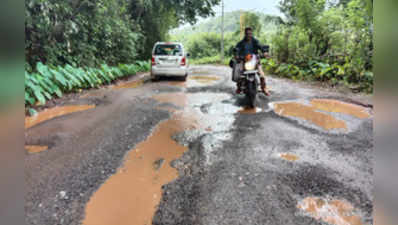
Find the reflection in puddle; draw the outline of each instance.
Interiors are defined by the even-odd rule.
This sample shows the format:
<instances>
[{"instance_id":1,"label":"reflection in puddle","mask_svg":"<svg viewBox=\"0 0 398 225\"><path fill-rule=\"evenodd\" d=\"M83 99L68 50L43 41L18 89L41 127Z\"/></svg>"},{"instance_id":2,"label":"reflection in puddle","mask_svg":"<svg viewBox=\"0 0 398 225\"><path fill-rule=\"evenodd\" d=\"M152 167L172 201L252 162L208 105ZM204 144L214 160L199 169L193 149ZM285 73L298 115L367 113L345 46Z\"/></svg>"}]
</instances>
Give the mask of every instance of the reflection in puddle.
<instances>
[{"instance_id":1,"label":"reflection in puddle","mask_svg":"<svg viewBox=\"0 0 398 225\"><path fill-rule=\"evenodd\" d=\"M36 125L40 123L54 118L57 117L75 112L82 111L90 109L95 108L95 105L70 105L72 106L67 106L57 107L49 109L47 109L41 112L34 116L30 117L25 117L25 127L26 129Z\"/></svg>"},{"instance_id":2,"label":"reflection in puddle","mask_svg":"<svg viewBox=\"0 0 398 225\"><path fill-rule=\"evenodd\" d=\"M26 145L25 148L29 153L37 153L42 152L48 150L48 146L44 146L32 145Z\"/></svg>"},{"instance_id":3,"label":"reflection in puddle","mask_svg":"<svg viewBox=\"0 0 398 225\"><path fill-rule=\"evenodd\" d=\"M311 122L320 127L324 128L325 130L338 129L342 128L347 129L347 126L345 122L337 119L334 117L325 113L315 111L313 107L294 102L288 103L275 103L275 112L280 115L284 116L288 116L297 117L304 119Z\"/></svg>"},{"instance_id":4,"label":"reflection in puddle","mask_svg":"<svg viewBox=\"0 0 398 225\"><path fill-rule=\"evenodd\" d=\"M352 205L345 201L337 200L327 200L320 198L314 197L310 197L301 201L297 206L298 208L303 210L310 214L310 216L317 220L321 220L330 224L339 225L361 225L362 223L360 217L354 213L354 209Z\"/></svg>"},{"instance_id":5,"label":"reflection in puddle","mask_svg":"<svg viewBox=\"0 0 398 225\"><path fill-rule=\"evenodd\" d=\"M177 170L170 166L170 162L180 157L188 149L172 139L172 136L185 130L195 129L198 127L198 123L192 114L176 111L172 118L158 125L150 137L145 141L136 146L135 150L129 153L123 166L117 174L111 176L92 197L86 208L86 217L83 224L88 225L107 225L111 224L126 225L134 224L137 225L152 224L152 218L161 199L162 193L161 187L177 178L178 174ZM183 106L185 101L176 93L178 97L172 98Z\"/></svg>"},{"instance_id":6,"label":"reflection in puddle","mask_svg":"<svg viewBox=\"0 0 398 225\"><path fill-rule=\"evenodd\" d=\"M244 114L255 114L263 111L261 110L263 109L256 107L257 108L246 107L242 108L244 109L239 110L239 113Z\"/></svg>"},{"instance_id":7,"label":"reflection in puddle","mask_svg":"<svg viewBox=\"0 0 398 225\"><path fill-rule=\"evenodd\" d=\"M347 103L331 99L312 99L311 103L316 109L325 111L329 112L333 112L342 113L354 116L362 119L369 118L370 114L368 113L364 107L359 106L352 104Z\"/></svg>"},{"instance_id":8,"label":"reflection in puddle","mask_svg":"<svg viewBox=\"0 0 398 225\"><path fill-rule=\"evenodd\" d=\"M200 76L196 75L198 76L190 76L189 79L203 84L207 84L220 80L220 78L212 76Z\"/></svg>"},{"instance_id":9,"label":"reflection in puddle","mask_svg":"<svg viewBox=\"0 0 398 225\"><path fill-rule=\"evenodd\" d=\"M291 161L296 161L300 158L299 157L293 154L287 153L283 153L279 154L280 157L286 160Z\"/></svg>"},{"instance_id":10,"label":"reflection in puddle","mask_svg":"<svg viewBox=\"0 0 398 225\"><path fill-rule=\"evenodd\" d=\"M144 81L143 80L139 80L137 81L133 81L121 84L113 87L114 90L129 88L136 88L142 85L143 85Z\"/></svg>"}]
</instances>

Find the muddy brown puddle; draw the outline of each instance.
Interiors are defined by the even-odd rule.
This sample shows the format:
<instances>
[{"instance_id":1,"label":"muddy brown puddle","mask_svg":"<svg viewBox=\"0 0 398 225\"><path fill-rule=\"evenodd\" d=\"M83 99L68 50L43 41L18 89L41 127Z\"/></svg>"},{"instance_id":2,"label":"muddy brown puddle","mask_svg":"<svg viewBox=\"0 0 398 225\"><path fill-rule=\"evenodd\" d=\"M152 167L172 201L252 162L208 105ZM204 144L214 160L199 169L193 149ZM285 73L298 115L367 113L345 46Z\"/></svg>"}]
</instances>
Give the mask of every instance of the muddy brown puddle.
<instances>
[{"instance_id":1,"label":"muddy brown puddle","mask_svg":"<svg viewBox=\"0 0 398 225\"><path fill-rule=\"evenodd\" d=\"M132 81L120 84L112 87L112 89L116 90L121 89L132 88L136 88L141 86L145 83L144 82L143 80L138 80L136 81Z\"/></svg>"},{"instance_id":2,"label":"muddy brown puddle","mask_svg":"<svg viewBox=\"0 0 398 225\"><path fill-rule=\"evenodd\" d=\"M172 136L185 130L197 129L199 125L196 119L192 114L183 113L186 111L170 110L174 114L170 119L159 124L147 139L139 144L126 157L123 167L115 174L108 179L92 197L86 207L86 217L83 223L85 225L107 225L111 224L124 225L137 225L152 224L152 218L161 199L162 193L161 187L165 184L169 183L178 177L178 171L170 166L170 162L181 157L184 152L187 151L187 147L180 145L172 139ZM173 100L181 106L185 107L185 96L181 93L175 93L171 95L163 95L155 96L155 99L163 100L168 102Z\"/></svg>"},{"instance_id":3,"label":"muddy brown puddle","mask_svg":"<svg viewBox=\"0 0 398 225\"><path fill-rule=\"evenodd\" d=\"M29 117L25 117L25 129L27 129L45 121L58 117L76 112L80 111L84 111L90 109L95 108L95 105L71 105L69 106L65 106L55 107L50 109L46 109L43 111L34 116Z\"/></svg>"},{"instance_id":4,"label":"muddy brown puddle","mask_svg":"<svg viewBox=\"0 0 398 225\"><path fill-rule=\"evenodd\" d=\"M314 110L314 107L304 105L299 103L293 102L287 103L279 103L275 104L275 112L280 115L285 116L298 117L306 120L326 130L337 129L347 129L347 125L344 121L336 119L336 118L328 114L320 112Z\"/></svg>"},{"instance_id":5,"label":"muddy brown puddle","mask_svg":"<svg viewBox=\"0 0 398 225\"><path fill-rule=\"evenodd\" d=\"M188 79L191 80L198 82L202 84L210 84L219 80L220 80L220 78L215 76L205 76L196 75L192 76L189 76Z\"/></svg>"},{"instance_id":6,"label":"muddy brown puddle","mask_svg":"<svg viewBox=\"0 0 398 225\"><path fill-rule=\"evenodd\" d=\"M285 160L290 161L295 161L299 160L299 157L296 155L289 153L282 153L278 155L280 156L278 157L280 157Z\"/></svg>"},{"instance_id":7,"label":"muddy brown puddle","mask_svg":"<svg viewBox=\"0 0 398 225\"><path fill-rule=\"evenodd\" d=\"M334 112L341 113L353 116L361 119L365 119L370 117L370 115L366 110L365 108L360 106L343 102L331 99L315 99L311 100L311 105L317 109L320 110L330 112Z\"/></svg>"},{"instance_id":8,"label":"muddy brown puddle","mask_svg":"<svg viewBox=\"0 0 398 225\"><path fill-rule=\"evenodd\" d=\"M325 113L328 112L339 113L348 115L362 119L365 119L370 117L369 111L368 113L365 108L360 106L343 102L337 100L329 99L312 99L310 103L312 105L305 105L300 103L294 102L278 103L274 104L274 111L278 114L284 116L288 116L301 118L310 122L326 130L339 129L343 129L348 130L347 125L345 121L336 118L332 115Z\"/></svg>"},{"instance_id":9,"label":"muddy brown puddle","mask_svg":"<svg viewBox=\"0 0 398 225\"><path fill-rule=\"evenodd\" d=\"M351 204L344 200L338 200L334 199L330 200L316 197L309 197L298 203L297 207L302 210L309 214L309 216L317 220L321 220L324 222L335 225L362 225L361 217L355 213L355 209Z\"/></svg>"},{"instance_id":10,"label":"muddy brown puddle","mask_svg":"<svg viewBox=\"0 0 398 225\"><path fill-rule=\"evenodd\" d=\"M244 114L255 114L263 111L262 110L262 109L258 107L253 108L249 107L244 107L238 111L239 113Z\"/></svg>"},{"instance_id":11,"label":"muddy brown puddle","mask_svg":"<svg viewBox=\"0 0 398 225\"><path fill-rule=\"evenodd\" d=\"M26 145L25 148L28 152L32 154L37 153L38 153L48 150L48 146L31 145L30 145Z\"/></svg>"}]
</instances>

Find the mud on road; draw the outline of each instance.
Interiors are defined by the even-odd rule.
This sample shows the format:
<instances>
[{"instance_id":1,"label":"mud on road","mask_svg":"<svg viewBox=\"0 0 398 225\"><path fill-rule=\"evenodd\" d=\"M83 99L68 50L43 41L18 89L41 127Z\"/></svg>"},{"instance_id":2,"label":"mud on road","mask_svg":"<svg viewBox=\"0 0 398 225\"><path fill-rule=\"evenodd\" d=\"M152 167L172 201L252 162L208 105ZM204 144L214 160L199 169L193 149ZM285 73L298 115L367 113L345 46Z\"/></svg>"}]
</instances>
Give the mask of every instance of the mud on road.
<instances>
[{"instance_id":1,"label":"mud on road","mask_svg":"<svg viewBox=\"0 0 398 225\"><path fill-rule=\"evenodd\" d=\"M167 78L157 82L141 81L128 81L116 87L93 91L70 102L71 105L97 105L87 110L56 117L31 126L26 132L26 177L28 188L26 199L27 224L156 224L201 224L206 225L219 224L372 224L373 178L373 113L371 109L352 102L371 102L370 97L338 92L316 86L269 77L267 81L271 89L271 98L259 95L256 109L245 109L243 96L234 95L235 85L230 79L230 68L219 66L194 66L187 83ZM40 150L27 153L32 146Z\"/></svg>"}]
</instances>

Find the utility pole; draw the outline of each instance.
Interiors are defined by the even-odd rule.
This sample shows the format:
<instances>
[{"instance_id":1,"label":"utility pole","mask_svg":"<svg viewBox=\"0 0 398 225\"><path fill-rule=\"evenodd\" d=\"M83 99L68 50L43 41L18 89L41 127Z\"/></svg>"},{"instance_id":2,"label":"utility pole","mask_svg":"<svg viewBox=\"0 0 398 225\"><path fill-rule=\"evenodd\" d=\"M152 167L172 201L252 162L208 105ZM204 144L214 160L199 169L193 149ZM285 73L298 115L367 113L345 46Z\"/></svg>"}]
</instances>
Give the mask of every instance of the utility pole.
<instances>
[{"instance_id":1,"label":"utility pole","mask_svg":"<svg viewBox=\"0 0 398 225\"><path fill-rule=\"evenodd\" d=\"M221 26L221 62L225 61L224 60L224 0L222 0L222 11Z\"/></svg>"}]
</instances>

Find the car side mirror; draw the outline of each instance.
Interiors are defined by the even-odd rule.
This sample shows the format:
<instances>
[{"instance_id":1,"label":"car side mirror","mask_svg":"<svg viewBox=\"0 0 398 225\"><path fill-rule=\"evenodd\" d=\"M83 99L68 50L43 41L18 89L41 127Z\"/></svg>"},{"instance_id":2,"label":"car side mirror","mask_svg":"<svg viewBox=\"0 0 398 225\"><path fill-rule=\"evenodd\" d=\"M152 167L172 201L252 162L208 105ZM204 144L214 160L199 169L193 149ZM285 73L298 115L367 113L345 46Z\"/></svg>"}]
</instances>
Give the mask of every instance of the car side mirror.
<instances>
[{"instance_id":1,"label":"car side mirror","mask_svg":"<svg viewBox=\"0 0 398 225\"><path fill-rule=\"evenodd\" d=\"M189 57L192 55L190 53L186 53L186 56Z\"/></svg>"}]
</instances>

